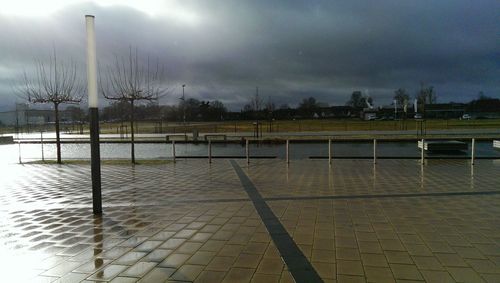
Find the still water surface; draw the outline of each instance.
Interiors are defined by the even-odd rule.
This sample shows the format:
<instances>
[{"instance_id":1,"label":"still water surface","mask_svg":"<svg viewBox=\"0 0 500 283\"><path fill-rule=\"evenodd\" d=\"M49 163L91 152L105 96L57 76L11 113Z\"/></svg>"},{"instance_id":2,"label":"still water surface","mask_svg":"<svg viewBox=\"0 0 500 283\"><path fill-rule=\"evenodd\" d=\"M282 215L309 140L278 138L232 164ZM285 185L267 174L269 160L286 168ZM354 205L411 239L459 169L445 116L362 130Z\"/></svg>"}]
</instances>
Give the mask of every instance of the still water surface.
<instances>
[{"instance_id":1,"label":"still water surface","mask_svg":"<svg viewBox=\"0 0 500 283\"><path fill-rule=\"evenodd\" d=\"M42 160L41 144L22 144L19 151L18 144L10 145L0 145L0 155L3 163L19 162L19 152L23 161ZM420 153L415 142L379 142L377 146L377 157L419 157ZM373 153L373 143L334 142L333 147L333 155L339 157L371 157ZM303 159L312 156L327 156L328 152L327 143L291 143L290 148L290 159ZM172 157L172 149L171 144L136 144L136 159L159 159ZM280 158L285 158L285 144L250 144L250 156L276 156ZM125 159L130 157L130 144L101 144L101 158L106 159ZM62 159L90 159L90 144L62 144ZM245 156L245 147L239 144L223 144L213 143L212 148L212 156ZM176 146L176 153L177 157L186 156L206 156L208 151L207 144L178 144ZM500 157L500 151L493 148L491 141L477 141L475 156L480 157ZM56 159L55 144L44 144L44 158L49 159ZM445 156L466 157L470 156L470 144L468 152L428 154L430 156Z\"/></svg>"}]
</instances>

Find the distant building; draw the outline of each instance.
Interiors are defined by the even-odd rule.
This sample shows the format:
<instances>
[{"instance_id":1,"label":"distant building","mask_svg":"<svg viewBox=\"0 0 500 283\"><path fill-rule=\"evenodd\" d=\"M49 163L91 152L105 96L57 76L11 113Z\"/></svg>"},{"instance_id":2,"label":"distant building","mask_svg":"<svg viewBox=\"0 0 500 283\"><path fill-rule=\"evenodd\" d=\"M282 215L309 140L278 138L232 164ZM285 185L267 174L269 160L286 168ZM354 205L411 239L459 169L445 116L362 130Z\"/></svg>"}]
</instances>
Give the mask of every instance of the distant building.
<instances>
[{"instance_id":1,"label":"distant building","mask_svg":"<svg viewBox=\"0 0 500 283\"><path fill-rule=\"evenodd\" d=\"M473 119L482 118L500 118L500 99L487 98L473 101L466 106L465 110Z\"/></svg>"},{"instance_id":2,"label":"distant building","mask_svg":"<svg viewBox=\"0 0 500 283\"><path fill-rule=\"evenodd\" d=\"M461 117L465 112L466 104L462 103L445 103L447 104L441 103L443 104L426 104L424 110L425 108L425 119L457 119Z\"/></svg>"},{"instance_id":3,"label":"distant building","mask_svg":"<svg viewBox=\"0 0 500 283\"><path fill-rule=\"evenodd\" d=\"M393 105L385 105L381 107L380 107L377 112L377 117L382 120L404 119L409 117L413 117L413 112L412 108L407 107L407 112L403 111L405 110L403 106L401 105L397 105L396 107Z\"/></svg>"},{"instance_id":4,"label":"distant building","mask_svg":"<svg viewBox=\"0 0 500 283\"><path fill-rule=\"evenodd\" d=\"M356 117L359 112L359 110L354 108L350 106L332 106L330 108L334 117L345 118Z\"/></svg>"},{"instance_id":5,"label":"distant building","mask_svg":"<svg viewBox=\"0 0 500 283\"><path fill-rule=\"evenodd\" d=\"M12 111L0 112L0 123L3 125L10 126L21 125L25 125L28 123L29 119L28 114L29 116L29 106L26 104L16 104L15 109L16 110Z\"/></svg>"},{"instance_id":6,"label":"distant building","mask_svg":"<svg viewBox=\"0 0 500 283\"><path fill-rule=\"evenodd\" d=\"M39 125L44 124L51 123L55 122L55 115L53 110L30 109L29 104L16 104L15 110L0 112L0 125L11 126ZM59 112L60 114L60 122L71 121L71 114L64 110Z\"/></svg>"}]
</instances>

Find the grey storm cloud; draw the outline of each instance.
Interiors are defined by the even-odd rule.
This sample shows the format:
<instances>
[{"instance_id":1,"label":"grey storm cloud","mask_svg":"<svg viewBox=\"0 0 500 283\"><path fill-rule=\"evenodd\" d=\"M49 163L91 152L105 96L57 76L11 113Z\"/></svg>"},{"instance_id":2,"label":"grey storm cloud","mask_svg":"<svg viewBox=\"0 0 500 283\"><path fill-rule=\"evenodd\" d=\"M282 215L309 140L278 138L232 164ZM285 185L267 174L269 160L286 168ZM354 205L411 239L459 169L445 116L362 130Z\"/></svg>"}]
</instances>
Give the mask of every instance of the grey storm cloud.
<instances>
[{"instance_id":1,"label":"grey storm cloud","mask_svg":"<svg viewBox=\"0 0 500 283\"><path fill-rule=\"evenodd\" d=\"M419 1L220 1L180 1L175 3L199 16L194 24L171 17L158 15L153 16L126 6L101 6L91 3L84 3L68 6L46 17L34 18L0 15L0 107L11 107L16 98L11 88L19 84L23 71L32 69L34 60L47 60L55 48L58 58L77 61L85 74L85 41L84 14L96 15L97 48L100 67L112 64L115 57L127 56L130 47L137 48L143 57L157 58L166 71L165 85L171 90L163 102L176 103L181 91L181 85L185 83L188 96L200 99L219 99L235 110L245 104L258 86L263 97L271 96L276 104L295 104L305 97L314 96L320 101L332 104L345 104L353 90L365 91L374 98L376 104L390 104L394 89L402 87L414 94L422 82L435 87L440 101L467 101L476 97L479 90L492 97L500 97L500 54L498 36L500 32L497 15L500 5L497 1L467 1L463 0Z\"/></svg>"}]
</instances>

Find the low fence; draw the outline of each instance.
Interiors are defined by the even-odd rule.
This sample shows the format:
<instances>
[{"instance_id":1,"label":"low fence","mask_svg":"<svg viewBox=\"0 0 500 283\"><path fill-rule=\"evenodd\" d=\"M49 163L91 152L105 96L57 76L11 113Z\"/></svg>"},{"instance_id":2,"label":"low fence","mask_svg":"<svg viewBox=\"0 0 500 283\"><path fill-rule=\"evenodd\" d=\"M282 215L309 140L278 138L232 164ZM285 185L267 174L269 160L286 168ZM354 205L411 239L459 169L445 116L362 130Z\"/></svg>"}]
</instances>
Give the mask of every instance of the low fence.
<instances>
[{"instance_id":1,"label":"low fence","mask_svg":"<svg viewBox=\"0 0 500 283\"><path fill-rule=\"evenodd\" d=\"M417 141L417 145L420 149L420 161L423 165L425 162L426 156L425 152L428 150L427 143L426 139L422 139ZM333 154L333 148L335 140L331 139L327 139L328 149L328 154L327 158L330 165L332 162L335 157ZM288 165L290 162L290 143L294 140L288 139L284 139L285 147L285 161ZM245 158L248 164L250 161L251 157L250 154L250 141L258 142L258 140L245 139ZM362 140L365 141L372 141L373 145L373 163L376 164L378 159L377 152L377 139ZM472 138L471 141L471 157L470 155L471 164L474 165L475 159L475 138ZM206 158L207 158L209 163L211 163L213 158L212 153L212 142L209 138L208 143L208 149ZM175 161L177 157L175 154L175 143L173 140L172 145L173 160ZM449 144L449 150L453 151L457 148L454 143ZM447 141L443 141L440 150L447 150L446 147ZM498 141L494 141L494 147ZM465 158L460 159L469 159L469 157ZM299 140L302 142L305 140ZM399 159L397 158L391 158L394 159ZM359 139L355 141L359 141ZM227 158L226 156L223 157Z\"/></svg>"},{"instance_id":2,"label":"low fence","mask_svg":"<svg viewBox=\"0 0 500 283\"><path fill-rule=\"evenodd\" d=\"M0 136L0 144L10 144L14 143L14 139L13 136Z\"/></svg>"},{"instance_id":3,"label":"low fence","mask_svg":"<svg viewBox=\"0 0 500 283\"><path fill-rule=\"evenodd\" d=\"M422 164L428 159L470 159L472 165L478 159L500 159L500 153L494 150L494 146L499 144L499 141L488 140L488 151L485 151L486 142L481 138L480 156L476 157L476 138L462 139L460 140L469 142L464 149L471 154L462 153L457 155L441 156L432 153L427 155L428 144L434 143L438 140L442 142L441 146L448 146L452 149L456 147L456 143L446 145L453 139L415 139L402 141L398 139L384 138L360 138L352 139L340 138L306 139L302 138L296 139L289 138L268 140L249 138L244 138L238 141L225 141L218 136L197 142L185 141L185 135L179 135L167 136L160 142L143 145L142 159L171 159L175 162L180 158L206 158L210 164L214 158L238 158L245 159L249 164L252 159L273 158L281 158L288 164L292 161L291 155L292 151L296 158L327 159L330 165L336 159L370 159L376 164L379 159L420 159ZM106 145L114 150L114 155L119 157L106 157L102 159L127 159L127 150L125 142L118 146L112 145ZM65 153L63 148L63 158L68 160L73 159L86 159L83 149L78 154ZM33 155L39 155L39 153L34 154L33 146L26 148L25 159L38 160L39 158L34 159ZM44 138L42 134L38 143L41 149L42 161L48 158L46 153L44 157ZM214 143L218 146L216 152L222 147L227 147L222 155L214 155L213 147ZM19 161L21 163L21 145L25 143L18 141ZM176 149L177 143L182 143L181 156ZM360 150L353 153L353 148L359 147L355 144L363 144ZM166 155L162 144L167 144L168 153ZM260 146L265 147L265 151L259 151ZM315 153L322 152L319 156L310 155ZM379 155L380 144L384 145ZM263 156L267 152L273 155ZM157 155L151 158L151 152ZM302 144L296 148L294 144ZM102 141L103 147L107 144ZM81 144L75 147L81 148ZM366 147L367 143L371 148ZM334 151L335 146L339 147ZM188 155L193 153L197 155ZM365 155L359 156L360 153ZM493 141L493 145L489 141Z\"/></svg>"}]
</instances>

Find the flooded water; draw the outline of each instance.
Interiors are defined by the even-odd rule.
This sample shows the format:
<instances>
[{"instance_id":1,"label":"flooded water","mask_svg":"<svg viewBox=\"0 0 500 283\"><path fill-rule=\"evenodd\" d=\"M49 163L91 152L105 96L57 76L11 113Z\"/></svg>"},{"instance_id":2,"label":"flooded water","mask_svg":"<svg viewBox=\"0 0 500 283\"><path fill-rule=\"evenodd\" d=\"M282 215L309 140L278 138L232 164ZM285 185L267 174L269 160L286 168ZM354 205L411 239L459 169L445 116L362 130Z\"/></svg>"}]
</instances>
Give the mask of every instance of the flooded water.
<instances>
[{"instance_id":1,"label":"flooded water","mask_svg":"<svg viewBox=\"0 0 500 283\"><path fill-rule=\"evenodd\" d=\"M9 163L18 162L20 154L22 161L42 160L42 144L23 144L19 147L18 143L9 145L0 145L0 155L3 163ZM379 142L377 144L377 157L407 158L420 156L420 152L415 141L411 142ZM334 157L350 157L359 158L364 157L369 158L373 156L373 144L368 142L336 142L332 145ZM304 159L313 156L328 156L328 143L290 143L290 159ZM172 149L171 144L136 144L136 159L163 159L172 157ZM285 144L250 144L250 156L276 156L280 158L285 158ZM101 144L101 158L106 159L126 159L130 157L130 144L111 144ZM90 159L90 144L62 144L62 159ZM245 147L239 144L225 144L213 143L212 148L212 156L245 156ZM207 144L177 144L176 145L176 157L189 156L198 156L203 157L207 156L208 150ZM475 152L476 157L500 157L500 151L493 148L491 141L477 141ZM437 153L427 153L427 156L446 157L462 157L466 158L470 156L470 144L469 150L465 152ZM43 153L45 159L56 159L56 144L44 144Z\"/></svg>"}]
</instances>

